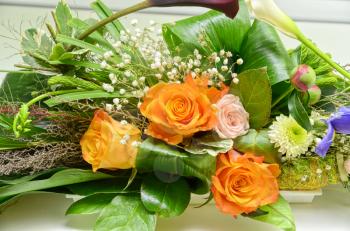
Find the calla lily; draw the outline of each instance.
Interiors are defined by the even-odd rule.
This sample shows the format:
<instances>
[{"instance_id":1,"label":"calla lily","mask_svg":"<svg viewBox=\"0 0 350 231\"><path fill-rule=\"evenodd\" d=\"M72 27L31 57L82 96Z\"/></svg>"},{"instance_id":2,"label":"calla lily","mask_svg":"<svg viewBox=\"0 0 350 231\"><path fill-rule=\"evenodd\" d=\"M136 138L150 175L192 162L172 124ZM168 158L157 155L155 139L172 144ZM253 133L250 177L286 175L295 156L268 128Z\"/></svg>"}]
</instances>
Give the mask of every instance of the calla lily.
<instances>
[{"instance_id":1,"label":"calla lily","mask_svg":"<svg viewBox=\"0 0 350 231\"><path fill-rule=\"evenodd\" d=\"M159 7L180 6L199 6L208 8L223 12L227 17L234 18L238 12L239 8L239 1L237 0L149 0L151 6Z\"/></svg>"},{"instance_id":2,"label":"calla lily","mask_svg":"<svg viewBox=\"0 0 350 231\"><path fill-rule=\"evenodd\" d=\"M328 130L327 133L320 143L318 144L316 148L316 152L319 156L324 157L325 157L333 141L333 140L335 133L338 133L350 135L350 107L343 107L339 109L339 111L329 118L326 122L328 126Z\"/></svg>"},{"instance_id":3,"label":"calla lily","mask_svg":"<svg viewBox=\"0 0 350 231\"><path fill-rule=\"evenodd\" d=\"M350 79L350 73L348 72L342 67L336 63L326 54L322 51L305 36L298 27L296 23L286 14L279 8L273 0L245 0L249 10L256 18L265 22L273 26L285 34L293 38L297 39L323 59L331 66L335 69L345 77Z\"/></svg>"}]
</instances>

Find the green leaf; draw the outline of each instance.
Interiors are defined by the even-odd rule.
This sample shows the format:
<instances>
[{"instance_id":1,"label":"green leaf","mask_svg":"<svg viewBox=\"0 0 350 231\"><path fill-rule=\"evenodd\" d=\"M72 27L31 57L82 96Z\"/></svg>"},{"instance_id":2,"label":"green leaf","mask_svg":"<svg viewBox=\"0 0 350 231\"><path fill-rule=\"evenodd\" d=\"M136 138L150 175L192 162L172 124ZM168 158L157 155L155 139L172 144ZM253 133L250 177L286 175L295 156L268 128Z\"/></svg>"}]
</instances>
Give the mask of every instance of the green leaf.
<instances>
[{"instance_id":1,"label":"green leaf","mask_svg":"<svg viewBox=\"0 0 350 231\"><path fill-rule=\"evenodd\" d=\"M54 14L56 23L57 29L60 34L65 34L63 35L71 36L72 32L72 28L66 23L71 19L72 19L72 15L69 7L65 0L60 0L57 6Z\"/></svg>"},{"instance_id":2,"label":"green leaf","mask_svg":"<svg viewBox=\"0 0 350 231\"><path fill-rule=\"evenodd\" d=\"M131 96L132 95L125 94L121 95L119 92L109 93L103 90L88 90L90 91L85 91L70 93L62 95L57 96L45 101L44 103L50 107L56 106L60 104L66 103L78 100L88 99L107 98L130 98Z\"/></svg>"},{"instance_id":3,"label":"green leaf","mask_svg":"<svg viewBox=\"0 0 350 231\"><path fill-rule=\"evenodd\" d=\"M246 111L249 113L250 117L249 116L250 127L255 129L259 129L266 125L269 122L271 110L272 92L266 68L259 69L254 69L246 71L238 75L239 80L239 84L232 83L230 88L230 92L235 95L240 97L240 99Z\"/></svg>"},{"instance_id":4,"label":"green leaf","mask_svg":"<svg viewBox=\"0 0 350 231\"><path fill-rule=\"evenodd\" d=\"M33 180L38 178L42 179L43 178L52 176L53 174L62 170L64 170L64 168L55 168L49 170L40 172L32 175L24 176L1 176L0 179L0 183L7 185L12 185L19 184Z\"/></svg>"},{"instance_id":5,"label":"green leaf","mask_svg":"<svg viewBox=\"0 0 350 231\"><path fill-rule=\"evenodd\" d=\"M117 195L118 194L110 193L100 193L98 194L94 194L86 197L77 201L70 206L66 212L66 215L79 214L92 214L101 212Z\"/></svg>"},{"instance_id":6,"label":"green leaf","mask_svg":"<svg viewBox=\"0 0 350 231\"><path fill-rule=\"evenodd\" d=\"M24 32L24 36L22 37L21 44L24 53L32 57L37 64L47 66L46 62L48 59L52 51L53 46L53 42L52 41L46 34L39 30L34 28L30 28ZM28 63L30 65L34 63ZM25 58L24 61L26 61Z\"/></svg>"},{"instance_id":7,"label":"green leaf","mask_svg":"<svg viewBox=\"0 0 350 231\"><path fill-rule=\"evenodd\" d=\"M248 216L253 219L256 220L267 223L272 224L285 231L295 231L296 229L294 218L290 207L287 201L281 196L280 196L278 201L276 203L268 205L259 208L262 211L266 213L262 215L255 214L254 216Z\"/></svg>"},{"instance_id":8,"label":"green leaf","mask_svg":"<svg viewBox=\"0 0 350 231\"><path fill-rule=\"evenodd\" d=\"M214 156L215 156L220 153L225 153L229 151L232 147L233 143L232 139L221 139L217 134L213 133L206 133L206 134L199 136L190 138L189 144L185 144L184 149L188 152L194 154L208 154Z\"/></svg>"},{"instance_id":9,"label":"green leaf","mask_svg":"<svg viewBox=\"0 0 350 231\"><path fill-rule=\"evenodd\" d=\"M39 180L24 182L20 184L10 185L0 187L0 199L19 194L27 192L36 191L40 190L53 188L72 184L77 183L92 181L102 179L109 179L115 177L110 175L98 172L96 174L89 170L73 169L68 169L57 172L49 178L44 180Z\"/></svg>"},{"instance_id":10,"label":"green leaf","mask_svg":"<svg viewBox=\"0 0 350 231\"><path fill-rule=\"evenodd\" d=\"M300 64L306 64L313 68L315 71L317 76L322 75L328 74L333 72L333 67L328 64L327 62L314 52L304 45L301 45L300 48ZM330 55L327 56L331 57Z\"/></svg>"},{"instance_id":11,"label":"green leaf","mask_svg":"<svg viewBox=\"0 0 350 231\"><path fill-rule=\"evenodd\" d=\"M274 146L270 141L267 130L262 130L258 131L251 129L247 134L238 138L234 140L234 149L238 151L244 153L248 153L246 152L252 153L258 156L264 156L265 158L265 162L270 163L279 163L280 161L280 156L278 152L279 151L274 148Z\"/></svg>"},{"instance_id":12,"label":"green leaf","mask_svg":"<svg viewBox=\"0 0 350 231\"><path fill-rule=\"evenodd\" d=\"M76 46L82 48L87 49L97 54L102 55L107 51L97 46L84 41L79 40L71 37L59 34L58 34L56 38L57 41L63 43Z\"/></svg>"},{"instance_id":13,"label":"green leaf","mask_svg":"<svg viewBox=\"0 0 350 231\"><path fill-rule=\"evenodd\" d=\"M219 51L223 49L233 52L239 52L242 43L246 34L251 26L250 22L249 13L246 6L243 1L240 1L240 9L238 14L233 20L227 17L223 14L216 11L210 11L202 15L196 16L182 20L177 21L175 25L169 24L165 24L163 27L163 36L171 51L175 52L178 46L181 50L181 55L185 55L192 54L195 49L199 50L202 54L210 54L214 51ZM204 34L204 35L212 50L205 50L199 40L199 36Z\"/></svg>"},{"instance_id":14,"label":"green leaf","mask_svg":"<svg viewBox=\"0 0 350 231\"><path fill-rule=\"evenodd\" d=\"M288 107L290 115L304 128L308 131L312 130L312 126L307 112L304 106L301 101L297 92L293 92L289 98L288 103Z\"/></svg>"},{"instance_id":15,"label":"green leaf","mask_svg":"<svg viewBox=\"0 0 350 231\"><path fill-rule=\"evenodd\" d=\"M242 45L240 52L242 59L243 57L244 62L242 66L240 66L240 72L247 70L260 68L267 67L267 70L271 85L284 81L289 79L289 74L293 68L293 64L276 30L271 26L261 21L255 20Z\"/></svg>"},{"instance_id":16,"label":"green leaf","mask_svg":"<svg viewBox=\"0 0 350 231\"><path fill-rule=\"evenodd\" d=\"M30 144L28 142L15 139L7 137L0 137L0 151L7 150L19 149L28 147Z\"/></svg>"},{"instance_id":17,"label":"green leaf","mask_svg":"<svg viewBox=\"0 0 350 231\"><path fill-rule=\"evenodd\" d=\"M62 85L66 87L80 88L88 90L103 90L102 87L92 82L79 78L78 78L71 76L52 76L48 81L48 85L52 86L53 85Z\"/></svg>"},{"instance_id":18,"label":"green leaf","mask_svg":"<svg viewBox=\"0 0 350 231\"><path fill-rule=\"evenodd\" d=\"M162 178L162 180L153 175L150 175L144 179L141 188L141 199L143 204L148 211L154 212L162 217L172 217L181 215L186 209L190 201L191 197L191 191L187 181L183 178L170 179L175 177L169 176L168 181Z\"/></svg>"},{"instance_id":19,"label":"green leaf","mask_svg":"<svg viewBox=\"0 0 350 231\"><path fill-rule=\"evenodd\" d=\"M170 146L160 141L148 137L140 146L136 161L136 167L139 172L162 172L186 177L192 181L190 185L194 193L200 194L204 194L209 191L211 183L211 176L214 174L216 165L216 158L209 155L193 155L173 146Z\"/></svg>"},{"instance_id":20,"label":"green leaf","mask_svg":"<svg viewBox=\"0 0 350 231\"><path fill-rule=\"evenodd\" d=\"M119 195L114 198L110 204L105 207L98 218L94 228L95 231L136 231L134 230L143 231L150 231L155 230L156 226L156 215L150 213L146 210L141 201L138 195Z\"/></svg>"},{"instance_id":21,"label":"green leaf","mask_svg":"<svg viewBox=\"0 0 350 231\"><path fill-rule=\"evenodd\" d=\"M46 90L47 86L46 82L49 76L46 76L34 73L27 74L21 73L13 73L9 72L1 84L0 93L0 98L9 102L27 102L33 98L31 94L39 89Z\"/></svg>"}]
</instances>

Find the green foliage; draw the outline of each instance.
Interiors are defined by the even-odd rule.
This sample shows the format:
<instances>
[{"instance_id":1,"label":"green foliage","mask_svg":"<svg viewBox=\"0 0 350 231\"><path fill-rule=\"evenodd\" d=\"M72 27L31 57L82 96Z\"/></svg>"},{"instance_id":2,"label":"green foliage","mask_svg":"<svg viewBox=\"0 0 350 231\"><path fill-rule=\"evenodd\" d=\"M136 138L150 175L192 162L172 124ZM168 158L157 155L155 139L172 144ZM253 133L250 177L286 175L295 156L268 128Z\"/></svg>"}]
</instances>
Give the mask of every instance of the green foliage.
<instances>
[{"instance_id":1,"label":"green foliage","mask_svg":"<svg viewBox=\"0 0 350 231\"><path fill-rule=\"evenodd\" d=\"M243 65L240 68L240 72L247 70L260 68L267 67L267 71L271 85L273 85L286 80L289 80L289 74L293 68L292 62L276 30L271 26L261 21L255 20L244 41L240 50L240 53L244 61Z\"/></svg>"},{"instance_id":2,"label":"green foliage","mask_svg":"<svg viewBox=\"0 0 350 231\"><path fill-rule=\"evenodd\" d=\"M162 177L157 177L153 175L150 175L144 179L141 188L141 199L143 204L148 211L153 212L162 217L172 217L181 215L187 207L190 201L191 195L191 191L187 181L183 178L176 177L169 175L162 175Z\"/></svg>"},{"instance_id":3,"label":"green foliage","mask_svg":"<svg viewBox=\"0 0 350 231\"><path fill-rule=\"evenodd\" d=\"M0 136L0 151L5 150L9 150L25 148L29 146L31 144L27 143L29 142L23 141L16 139L11 138L2 136L1 138ZM1 179L0 181L1 183Z\"/></svg>"},{"instance_id":4,"label":"green foliage","mask_svg":"<svg viewBox=\"0 0 350 231\"><path fill-rule=\"evenodd\" d=\"M60 171L64 169L65 168L54 168L56 169L52 169L31 175L21 177L15 176L1 176L0 179L0 184L9 185L14 185L24 183L32 180L37 179L47 178L51 176L55 173Z\"/></svg>"},{"instance_id":5,"label":"green foliage","mask_svg":"<svg viewBox=\"0 0 350 231\"><path fill-rule=\"evenodd\" d=\"M315 71L317 76L327 74L333 72L333 68L323 59L320 57L314 52L308 48L304 45L301 45L300 48L300 64L306 64L313 68Z\"/></svg>"},{"instance_id":6,"label":"green foliage","mask_svg":"<svg viewBox=\"0 0 350 231\"><path fill-rule=\"evenodd\" d=\"M259 129L266 125L269 122L271 110L272 92L266 67L259 69L254 69L248 70L238 75L239 80L239 84L232 83L230 88L230 92L235 95L240 97L240 99L246 111L249 113L250 117L249 119L250 127L255 129Z\"/></svg>"},{"instance_id":7,"label":"green foliage","mask_svg":"<svg viewBox=\"0 0 350 231\"><path fill-rule=\"evenodd\" d=\"M211 178L215 171L216 160L215 157L208 155L197 155L191 154L173 146L170 146L158 140L148 138L140 145L135 167L141 172L162 172L186 177L191 180L190 184L194 193L201 194L205 194L210 190Z\"/></svg>"},{"instance_id":8,"label":"green foliage","mask_svg":"<svg viewBox=\"0 0 350 231\"><path fill-rule=\"evenodd\" d=\"M262 130L258 131L254 130L250 130L247 134L238 138L234 140L234 149L239 151L243 153L249 152L254 154L258 156L264 156L265 158L265 162L270 163L279 163L280 161L280 155L276 149L275 149L273 144L270 141L267 130Z\"/></svg>"},{"instance_id":9,"label":"green foliage","mask_svg":"<svg viewBox=\"0 0 350 231\"><path fill-rule=\"evenodd\" d=\"M66 215L79 214L92 214L101 212L117 195L118 194L110 193L97 193L99 194L94 194L81 199L77 201L70 206L66 212Z\"/></svg>"},{"instance_id":10,"label":"green foliage","mask_svg":"<svg viewBox=\"0 0 350 231\"><path fill-rule=\"evenodd\" d=\"M207 133L205 134L194 137L192 137L189 141L189 143L184 146L184 149L188 152L194 154L208 154L214 156L215 156L220 153L225 153L229 151L232 147L234 142L230 139L223 139L219 137L216 133Z\"/></svg>"},{"instance_id":11,"label":"green foliage","mask_svg":"<svg viewBox=\"0 0 350 231\"><path fill-rule=\"evenodd\" d=\"M223 14L215 11L209 11L208 13L179 21L175 25L169 24L165 24L163 27L163 36L170 50L176 53L177 47L181 51L181 55L185 56L193 53L195 48L204 54L210 54L214 51L219 51L223 49L236 53L240 51L241 45L247 32L251 26L250 22L249 13L246 6L243 1L240 1L240 10L234 20L230 19ZM200 35L205 37L203 38L207 41L210 48L209 50L205 49L201 44L199 40Z\"/></svg>"},{"instance_id":12,"label":"green foliage","mask_svg":"<svg viewBox=\"0 0 350 231\"><path fill-rule=\"evenodd\" d=\"M118 195L112 200L110 204L105 207L98 218L94 228L95 231L132 231L136 230L141 231L150 231L155 230L156 226L156 215L150 213L146 210L141 201L139 195Z\"/></svg>"},{"instance_id":13,"label":"green foliage","mask_svg":"<svg viewBox=\"0 0 350 231\"><path fill-rule=\"evenodd\" d=\"M68 22L72 19L72 15L70 9L65 0L60 0L56 8L54 15L55 21L57 28L57 32L64 35L71 36L72 34L72 27L71 27L66 23Z\"/></svg>"},{"instance_id":14,"label":"green foliage","mask_svg":"<svg viewBox=\"0 0 350 231\"><path fill-rule=\"evenodd\" d=\"M296 91L289 97L288 104L289 112L292 117L305 129L308 131L312 130L312 126L309 118L308 113L305 108L303 104L300 99L299 95Z\"/></svg>"},{"instance_id":15,"label":"green foliage","mask_svg":"<svg viewBox=\"0 0 350 231\"><path fill-rule=\"evenodd\" d=\"M48 81L48 85L52 86L53 85L61 85L65 87L69 87L80 88L88 90L103 90L102 87L92 82L84 80L83 79L70 76L53 76L55 77L51 77Z\"/></svg>"},{"instance_id":16,"label":"green foliage","mask_svg":"<svg viewBox=\"0 0 350 231\"><path fill-rule=\"evenodd\" d=\"M287 201L286 201L281 195L276 203L260 207L259 209L261 212L260 214L258 213L250 215L249 217L255 220L256 220L274 225L280 228L284 231L295 231L296 229L294 218L290 207Z\"/></svg>"}]
</instances>

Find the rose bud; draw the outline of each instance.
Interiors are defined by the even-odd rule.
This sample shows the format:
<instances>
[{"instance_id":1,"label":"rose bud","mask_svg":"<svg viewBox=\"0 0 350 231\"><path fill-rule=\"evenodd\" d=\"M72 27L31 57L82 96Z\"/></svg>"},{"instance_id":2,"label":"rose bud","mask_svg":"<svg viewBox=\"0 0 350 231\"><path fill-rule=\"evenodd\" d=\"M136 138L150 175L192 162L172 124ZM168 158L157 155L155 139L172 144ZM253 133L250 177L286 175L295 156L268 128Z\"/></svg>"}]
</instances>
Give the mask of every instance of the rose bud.
<instances>
[{"instance_id":1,"label":"rose bud","mask_svg":"<svg viewBox=\"0 0 350 231\"><path fill-rule=\"evenodd\" d=\"M307 100L309 105L313 105L319 102L322 93L320 88L316 85L313 85L312 87L308 89L306 94L304 95L304 99Z\"/></svg>"},{"instance_id":2,"label":"rose bud","mask_svg":"<svg viewBox=\"0 0 350 231\"><path fill-rule=\"evenodd\" d=\"M300 65L296 68L294 70L290 80L291 80L292 85L298 90L304 92L305 92L315 84L316 78L316 74L314 70L310 66L303 64L301 65Z\"/></svg>"},{"instance_id":3,"label":"rose bud","mask_svg":"<svg viewBox=\"0 0 350 231\"><path fill-rule=\"evenodd\" d=\"M239 8L239 1L237 0L149 0L149 3L151 7L160 7L181 6L197 6L204 7L216 10L225 13L226 17L234 18L238 12Z\"/></svg>"}]
</instances>

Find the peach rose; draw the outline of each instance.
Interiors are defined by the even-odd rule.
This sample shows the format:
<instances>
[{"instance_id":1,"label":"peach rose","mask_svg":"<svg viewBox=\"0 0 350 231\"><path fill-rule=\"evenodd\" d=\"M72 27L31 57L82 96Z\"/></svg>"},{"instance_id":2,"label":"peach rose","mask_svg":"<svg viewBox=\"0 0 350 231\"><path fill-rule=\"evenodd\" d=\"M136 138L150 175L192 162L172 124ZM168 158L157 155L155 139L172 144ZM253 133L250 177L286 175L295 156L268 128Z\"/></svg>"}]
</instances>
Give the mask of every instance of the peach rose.
<instances>
[{"instance_id":1,"label":"peach rose","mask_svg":"<svg viewBox=\"0 0 350 231\"><path fill-rule=\"evenodd\" d=\"M141 113L151 121L146 131L147 134L155 138L163 140L168 143L174 145L181 143L185 137L190 137L196 132L212 130L216 125L217 121L216 114L216 110L213 104L221 97L227 89L220 91L214 88L208 88L207 79L205 78L200 78L194 79L189 75L184 82L180 84L174 83L169 84L161 82L152 87L146 95L140 109Z\"/></svg>"},{"instance_id":2,"label":"peach rose","mask_svg":"<svg viewBox=\"0 0 350 231\"><path fill-rule=\"evenodd\" d=\"M82 150L84 160L92 165L93 171L97 171L99 169L108 169L112 170L119 169L127 169L135 167L135 161L138 149L133 144L140 141L141 137L141 133L139 129L129 123L125 125L116 121L105 112L101 110L96 111L93 119L88 129L81 139L80 143Z\"/></svg>"},{"instance_id":3,"label":"peach rose","mask_svg":"<svg viewBox=\"0 0 350 231\"><path fill-rule=\"evenodd\" d=\"M216 174L212 179L212 192L218 209L223 212L235 216L245 213L247 214L257 210L261 206L273 203L277 201L279 196L279 187L277 182L277 178L280 173L279 165L275 164L263 164L263 157L257 157L252 154L241 155L235 151L231 151L226 154L220 154L218 157Z\"/></svg>"},{"instance_id":4,"label":"peach rose","mask_svg":"<svg viewBox=\"0 0 350 231\"><path fill-rule=\"evenodd\" d=\"M240 101L239 97L230 94L226 95L216 104L218 109L217 118L218 116L218 123L215 130L221 138L226 139L233 139L246 134L249 129L249 114L245 110L241 102Z\"/></svg>"}]
</instances>

